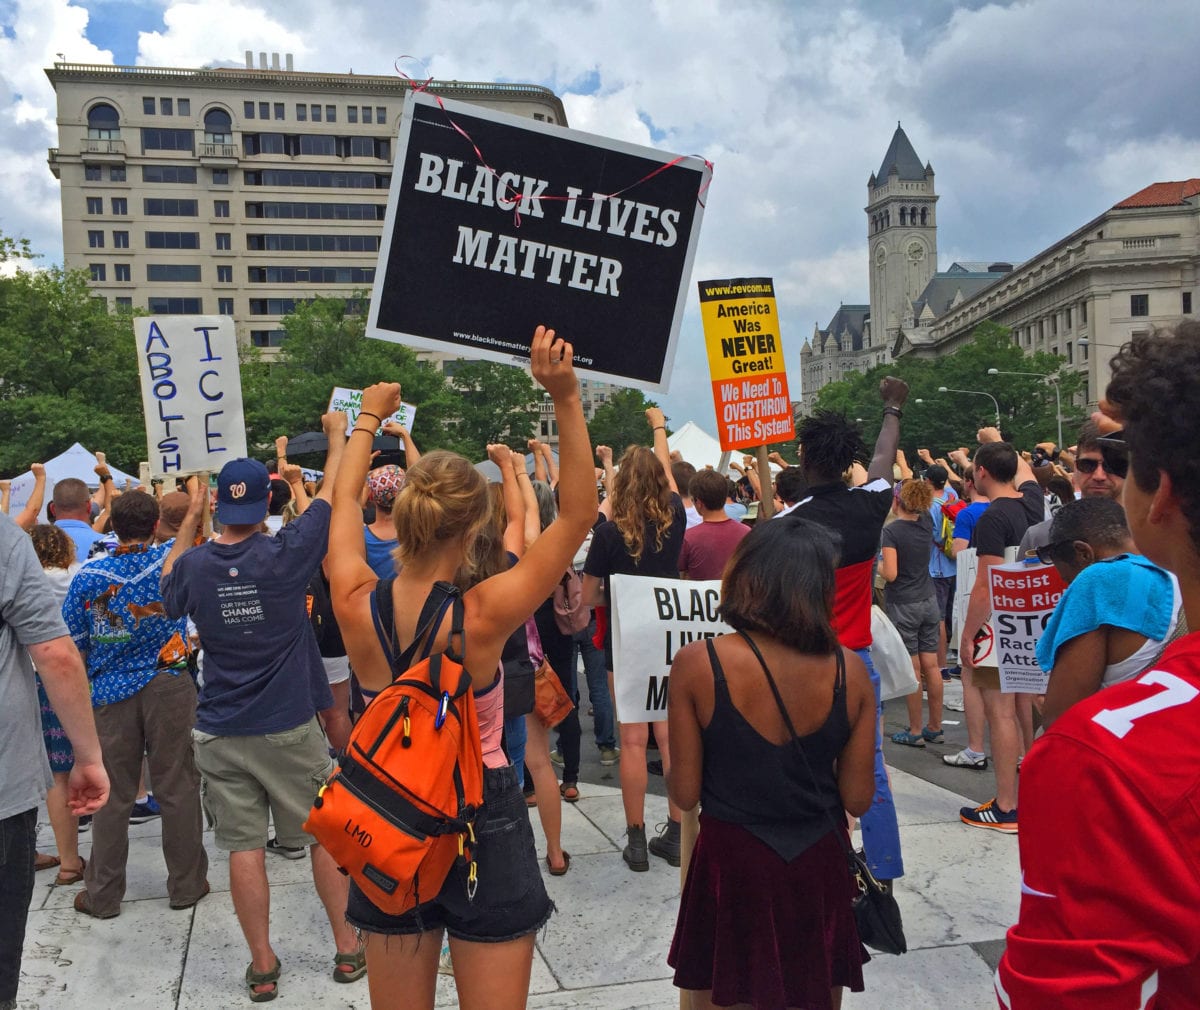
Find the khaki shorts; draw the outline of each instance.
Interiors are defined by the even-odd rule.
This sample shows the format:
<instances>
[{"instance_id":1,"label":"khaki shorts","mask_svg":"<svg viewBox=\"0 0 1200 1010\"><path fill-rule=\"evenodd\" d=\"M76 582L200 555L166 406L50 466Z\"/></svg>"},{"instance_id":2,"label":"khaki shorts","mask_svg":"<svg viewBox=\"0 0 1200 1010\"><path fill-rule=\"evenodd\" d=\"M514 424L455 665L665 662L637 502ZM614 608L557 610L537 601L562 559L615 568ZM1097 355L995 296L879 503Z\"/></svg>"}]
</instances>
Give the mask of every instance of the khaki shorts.
<instances>
[{"instance_id":1,"label":"khaki shorts","mask_svg":"<svg viewBox=\"0 0 1200 1010\"><path fill-rule=\"evenodd\" d=\"M268 818L273 819L277 841L283 846L296 847L314 844L316 840L302 829L314 797L333 768L327 740L316 718L287 731L255 736L215 736L192 729L195 762L202 775L201 800L218 848L228 851L245 851L265 847L268 834Z\"/></svg>"}]
</instances>

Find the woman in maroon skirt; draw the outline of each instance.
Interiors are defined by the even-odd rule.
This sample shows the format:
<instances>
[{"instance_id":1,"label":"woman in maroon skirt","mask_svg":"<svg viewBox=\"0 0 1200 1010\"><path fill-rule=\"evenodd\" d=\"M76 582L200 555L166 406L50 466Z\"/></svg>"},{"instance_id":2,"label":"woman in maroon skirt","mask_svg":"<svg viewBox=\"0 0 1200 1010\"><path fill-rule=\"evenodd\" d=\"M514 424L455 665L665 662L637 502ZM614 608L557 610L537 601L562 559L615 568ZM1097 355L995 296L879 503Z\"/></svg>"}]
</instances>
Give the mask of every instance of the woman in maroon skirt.
<instances>
[{"instance_id":1,"label":"woman in maroon skirt","mask_svg":"<svg viewBox=\"0 0 1200 1010\"><path fill-rule=\"evenodd\" d=\"M848 866L845 812L860 816L874 796L874 693L862 660L839 645L831 623L838 547L835 535L808 520L787 516L760 524L740 543L724 573L721 616L737 633L689 645L678 653L672 666L668 712L674 762L667 782L670 799L687 811L701 804L700 831L690 864L669 959L677 988L691 991L692 1008L747 1006L760 1010L837 1010L844 987L862 991L862 965L869 958L859 941L851 906L854 889ZM794 740L779 709L783 704L799 738ZM778 702L768 677L778 686Z\"/></svg>"}]
</instances>

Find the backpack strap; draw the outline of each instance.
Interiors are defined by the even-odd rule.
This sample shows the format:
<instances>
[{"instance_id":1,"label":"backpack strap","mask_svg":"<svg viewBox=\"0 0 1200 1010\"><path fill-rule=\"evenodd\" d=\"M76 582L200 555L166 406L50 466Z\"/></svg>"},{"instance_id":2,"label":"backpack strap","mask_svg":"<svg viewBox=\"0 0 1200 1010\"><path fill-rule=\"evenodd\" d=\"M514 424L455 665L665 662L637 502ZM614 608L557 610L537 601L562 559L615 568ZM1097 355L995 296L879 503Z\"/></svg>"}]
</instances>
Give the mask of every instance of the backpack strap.
<instances>
[{"instance_id":1,"label":"backpack strap","mask_svg":"<svg viewBox=\"0 0 1200 1010\"><path fill-rule=\"evenodd\" d=\"M392 667L394 680L417 662L429 657L447 609L452 611L452 625L445 653L451 660L462 664L465 652L465 610L460 589L453 584L441 581L435 583L424 603L418 618L416 635L412 643L405 649L400 649L396 631L392 589L395 577L379 580L376 587L376 605L373 615L380 641L386 644L385 653ZM436 677L437 669L431 673Z\"/></svg>"}]
</instances>

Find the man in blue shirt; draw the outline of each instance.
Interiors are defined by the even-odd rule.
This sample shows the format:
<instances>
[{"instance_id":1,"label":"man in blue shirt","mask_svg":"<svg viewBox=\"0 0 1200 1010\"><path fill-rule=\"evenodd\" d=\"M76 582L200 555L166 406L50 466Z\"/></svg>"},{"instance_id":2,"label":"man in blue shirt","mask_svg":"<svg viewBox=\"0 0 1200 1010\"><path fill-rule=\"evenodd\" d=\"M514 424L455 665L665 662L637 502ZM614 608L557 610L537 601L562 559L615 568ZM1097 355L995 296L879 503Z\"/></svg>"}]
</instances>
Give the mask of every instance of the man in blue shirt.
<instances>
[{"instance_id":1,"label":"man in blue shirt","mask_svg":"<svg viewBox=\"0 0 1200 1010\"><path fill-rule=\"evenodd\" d=\"M188 550L208 495L205 488L194 488L191 505L162 571L163 598L168 614L192 617L204 648L204 679L192 741L197 763L205 783L204 801L218 847L230 853L230 883L234 906L252 958L246 977L252 993L270 1000L277 991L280 964L270 940L269 887L264 861L269 817L274 823L276 844L291 849L310 845L313 880L329 919L337 950L334 978L349 982L365 974L365 961L353 930L344 921L349 880L303 827L315 795L334 765L316 713L334 704L307 610L307 586L326 554L333 488L345 441L346 416L339 412L321 418L329 446L322 489L302 514L272 537L259 532L268 513L271 481L266 467L253 459L234 459L224 465L218 478L217 517L222 525L221 536Z\"/></svg>"},{"instance_id":2,"label":"man in blue shirt","mask_svg":"<svg viewBox=\"0 0 1200 1010\"><path fill-rule=\"evenodd\" d=\"M168 892L171 908L189 908L209 892L200 803L200 779L189 745L196 712L196 690L189 668L189 651L186 621L166 616L160 589L161 567L169 547L153 543L160 512L155 498L142 492L129 492L117 498L112 507L112 521L119 543L114 554L97 557L83 567L71 581L62 614L87 667L104 764L111 783L111 801L93 817L92 853L84 872L85 889L76 895L74 909L99 919L118 916L125 889L129 818L137 796L143 756L147 756L156 798L161 809L163 854L168 870Z\"/></svg>"},{"instance_id":3,"label":"man in blue shirt","mask_svg":"<svg viewBox=\"0 0 1200 1010\"><path fill-rule=\"evenodd\" d=\"M94 544L101 539L101 535L92 530L91 507L91 493L84 481L77 478L66 478L55 483L52 498L53 516L55 523L71 537L76 546L77 561L82 562L87 560Z\"/></svg>"}]
</instances>

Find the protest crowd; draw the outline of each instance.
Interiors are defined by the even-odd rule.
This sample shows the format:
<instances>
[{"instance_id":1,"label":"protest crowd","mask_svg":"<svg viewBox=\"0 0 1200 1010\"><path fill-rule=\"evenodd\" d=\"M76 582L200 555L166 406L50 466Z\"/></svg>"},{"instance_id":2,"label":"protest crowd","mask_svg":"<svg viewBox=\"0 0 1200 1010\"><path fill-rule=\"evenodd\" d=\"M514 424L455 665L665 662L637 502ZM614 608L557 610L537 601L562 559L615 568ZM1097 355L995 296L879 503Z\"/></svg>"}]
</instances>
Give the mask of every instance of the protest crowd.
<instances>
[{"instance_id":1,"label":"protest crowd","mask_svg":"<svg viewBox=\"0 0 1200 1010\"><path fill-rule=\"evenodd\" d=\"M132 824L159 821L170 908L188 910L210 894L209 861L228 860L231 896L246 948L228 977L229 1003L270 1001L305 982L275 951L268 859L308 859L335 982L367 985L372 1007L433 1008L438 973L452 973L461 1007L501 1010L526 1006L536 937L555 912L543 878L572 872L562 840L562 806L581 799L581 751L618 770L626 830L621 858L629 873L685 871L668 961L693 1007L840 1008L843 990L863 991L866 961L905 949L892 883L906 871L883 744L883 697L907 722L890 740L995 782L992 800L960 811L965 826L1018 836L1021 906L993 984L1001 1008L1195 1007L1200 987L1200 757L1195 729L1200 711L1200 596L1200 326L1188 320L1121 347L1104 400L1071 444L1012 445L997 427L980 428L975 447L923 447L913 467L900 449L907 385L894 378L880 384L881 433L868 447L855 420L822 410L797 422L798 459L735 458L728 474L672 454L662 410L648 409L644 443L620 450L590 444L569 342L539 326L530 345L531 372L552 400L560 444L491 445L486 463L441 450L392 422L402 390L386 380L365 389L354 422L338 411L320 418L329 447L319 481L308 480L281 437L272 459L232 458L215 474L120 486L100 454L94 480L48 480L37 462L30 499L10 509L8 481L0 491L0 1008L16 1006L26 914L38 873L74 889L73 911L100 921L121 916ZM622 701L624 683L646 696L647 673L631 669L617 608L630 576L672 586L720 583L719 631L678 648L658 707L634 712ZM1002 592L1033 575L1052 587L1026 680L1014 680L1003 658ZM948 685L960 681L967 747L940 754ZM644 815L648 782L665 775L670 816L656 829ZM372 447L379 428L400 440L404 456L377 461ZM36 851L40 810L53 828L54 851ZM535 854L534 811L547 856Z\"/></svg>"}]
</instances>

